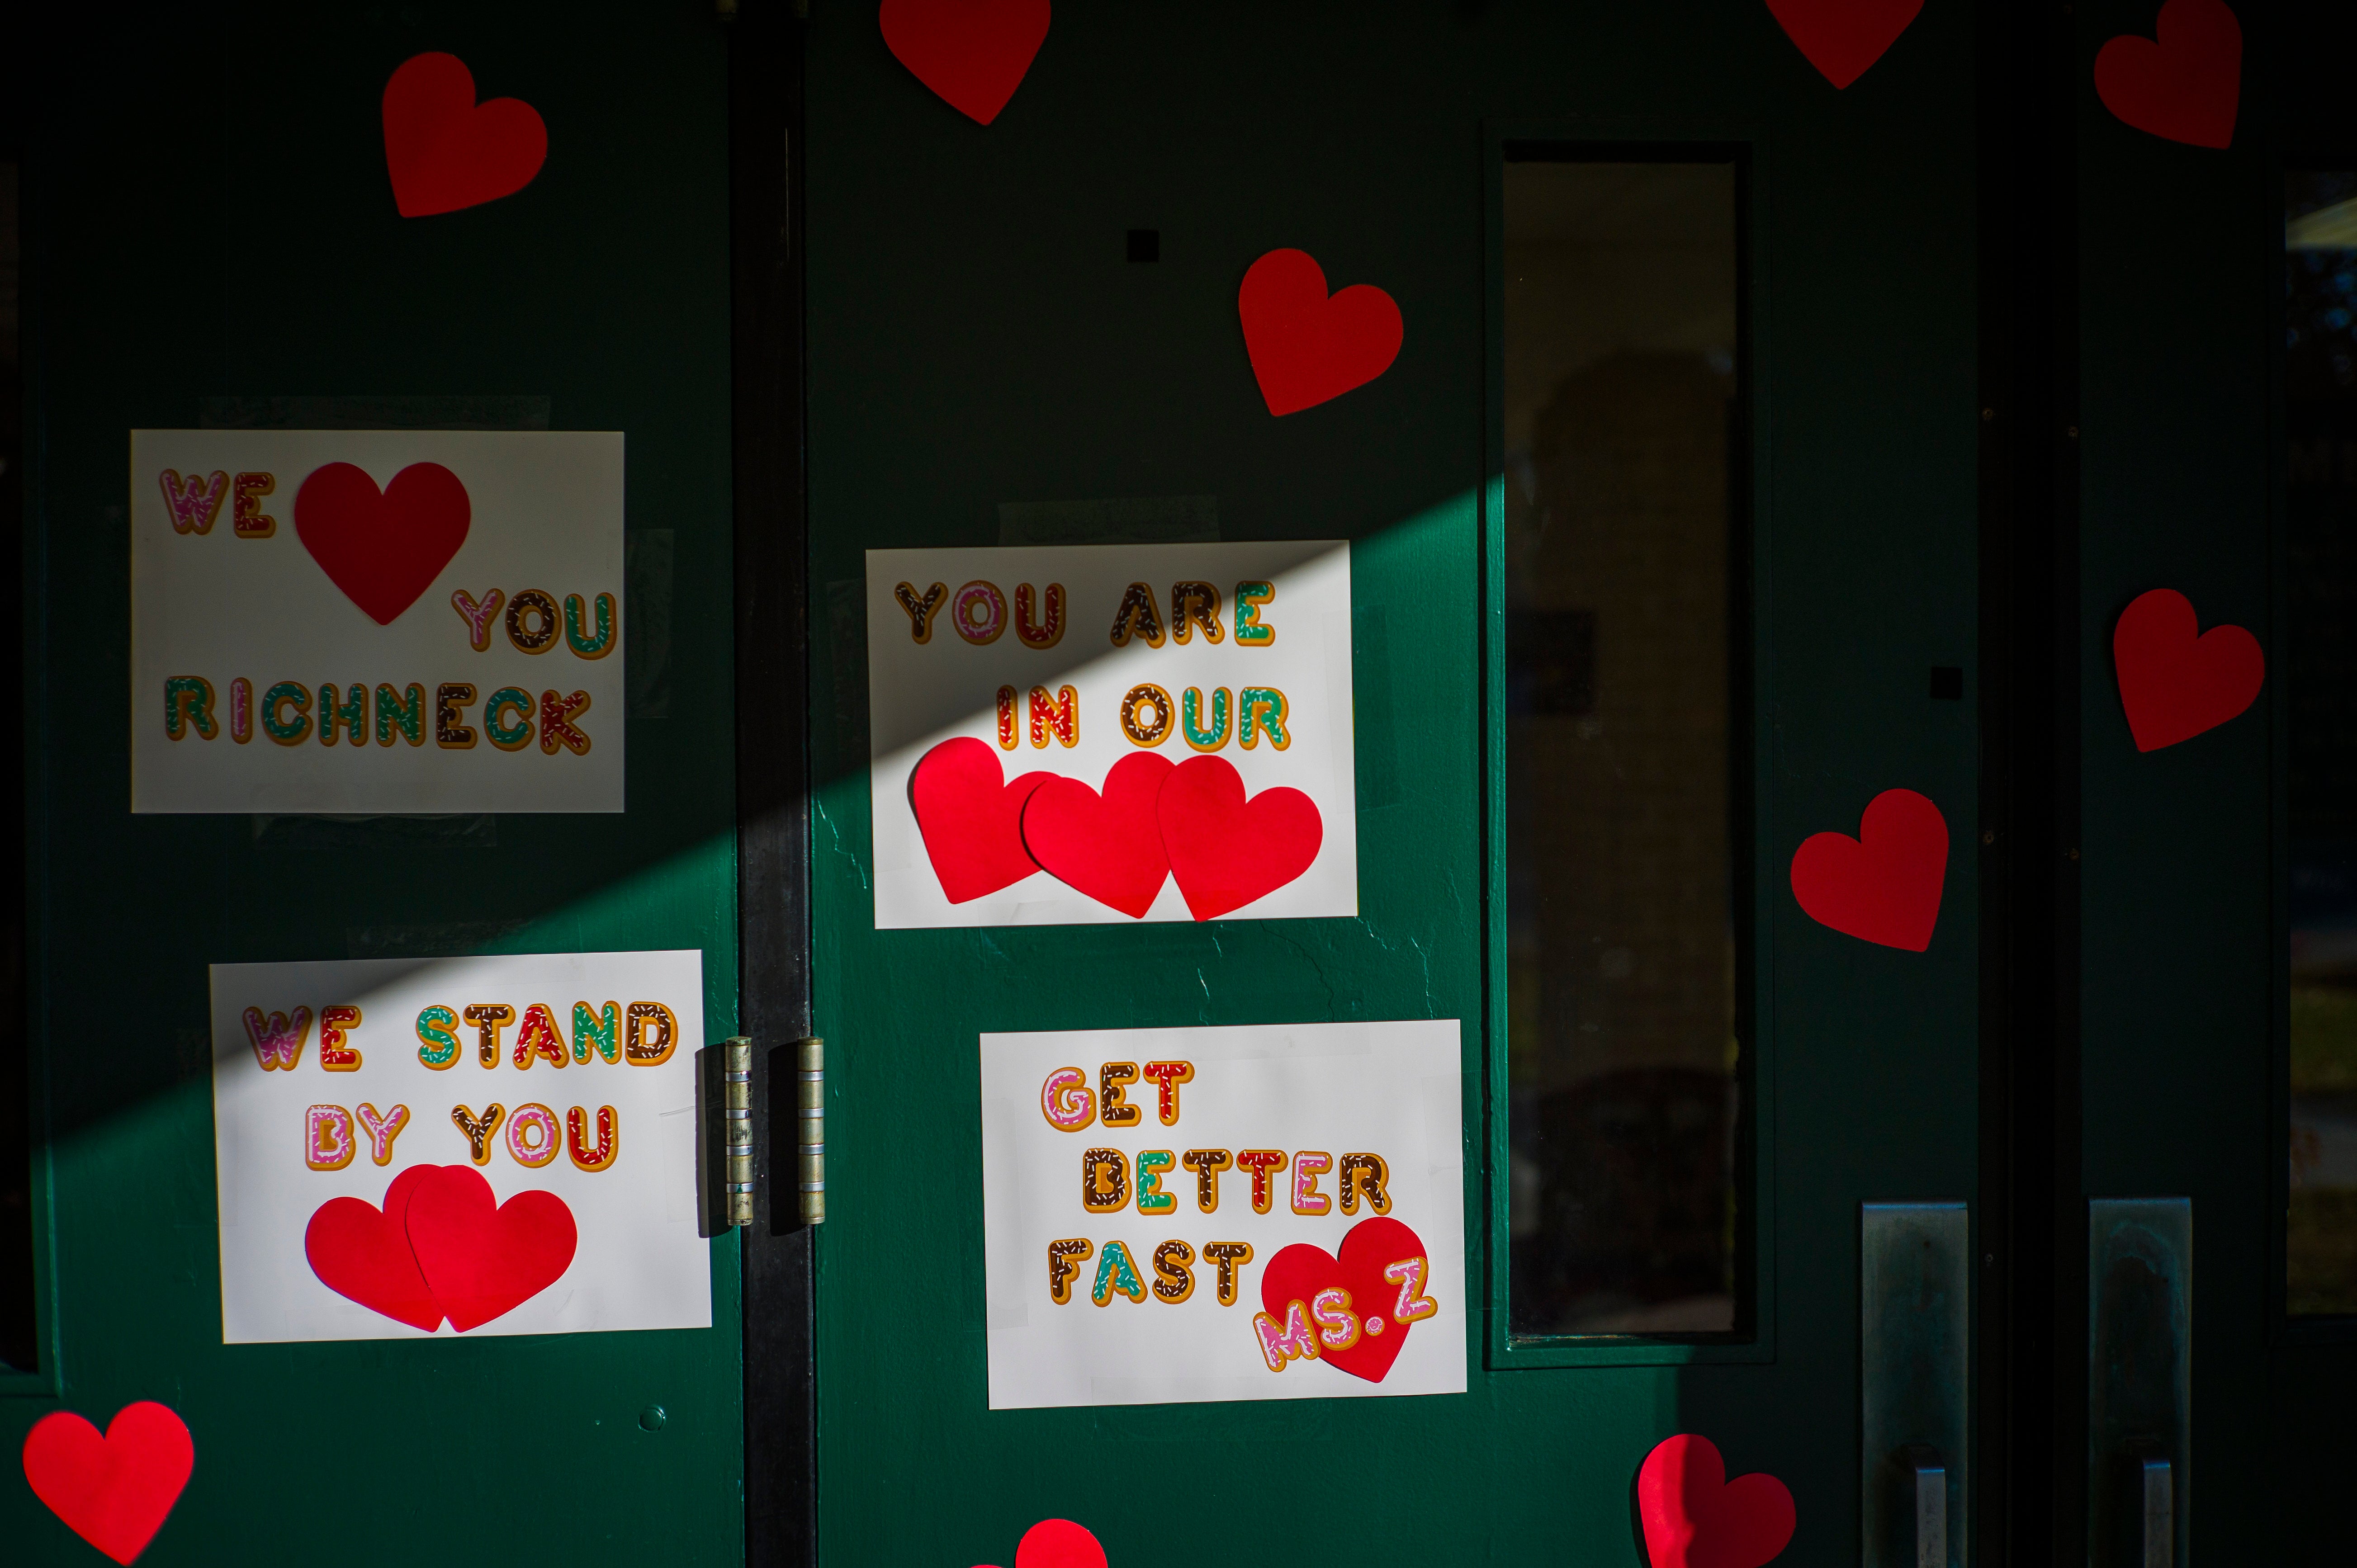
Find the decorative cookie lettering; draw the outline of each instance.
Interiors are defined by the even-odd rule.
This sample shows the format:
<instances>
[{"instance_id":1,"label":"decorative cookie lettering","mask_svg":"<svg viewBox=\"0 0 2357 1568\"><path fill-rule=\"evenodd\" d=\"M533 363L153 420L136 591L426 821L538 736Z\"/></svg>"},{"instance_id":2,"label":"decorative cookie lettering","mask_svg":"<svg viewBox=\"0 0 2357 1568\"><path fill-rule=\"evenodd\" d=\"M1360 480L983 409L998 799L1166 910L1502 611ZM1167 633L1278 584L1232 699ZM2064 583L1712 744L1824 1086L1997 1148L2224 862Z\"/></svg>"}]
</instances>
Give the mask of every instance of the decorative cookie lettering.
<instances>
[{"instance_id":1,"label":"decorative cookie lettering","mask_svg":"<svg viewBox=\"0 0 2357 1568\"><path fill-rule=\"evenodd\" d=\"M1265 1214L1271 1212L1273 1197L1270 1176L1286 1170L1288 1156L1284 1151L1246 1149L1235 1155L1235 1167L1251 1172L1252 1207L1255 1212Z\"/></svg>"},{"instance_id":2,"label":"decorative cookie lettering","mask_svg":"<svg viewBox=\"0 0 2357 1568\"><path fill-rule=\"evenodd\" d=\"M551 1008L546 1004L532 1004L525 1010L513 1049L512 1061L517 1069L529 1069L536 1060L545 1059L561 1069L567 1065L570 1058L560 1035Z\"/></svg>"},{"instance_id":3,"label":"decorative cookie lettering","mask_svg":"<svg viewBox=\"0 0 2357 1568\"><path fill-rule=\"evenodd\" d=\"M350 1165L356 1153L350 1113L342 1105L317 1104L308 1107L306 1113L306 1163L309 1169L321 1172L340 1170Z\"/></svg>"},{"instance_id":4,"label":"decorative cookie lettering","mask_svg":"<svg viewBox=\"0 0 2357 1568\"><path fill-rule=\"evenodd\" d=\"M1178 1061L1148 1061L1142 1069L1142 1077L1156 1083L1157 1093L1157 1113L1162 1125L1176 1126L1179 1116L1179 1087L1193 1080L1194 1069L1190 1062Z\"/></svg>"},{"instance_id":5,"label":"decorative cookie lettering","mask_svg":"<svg viewBox=\"0 0 2357 1568\"><path fill-rule=\"evenodd\" d=\"M910 583L901 582L895 586L894 597L911 620L911 640L918 644L927 644L931 641L933 619L949 595L946 584L936 582L920 596Z\"/></svg>"},{"instance_id":6,"label":"decorative cookie lettering","mask_svg":"<svg viewBox=\"0 0 2357 1568\"><path fill-rule=\"evenodd\" d=\"M312 1010L306 1006L297 1006L290 1015L274 1010L266 1015L257 1007L246 1007L241 1017L262 1069L267 1071L275 1069L293 1070L297 1064L313 1019Z\"/></svg>"},{"instance_id":7,"label":"decorative cookie lettering","mask_svg":"<svg viewBox=\"0 0 2357 1568\"><path fill-rule=\"evenodd\" d=\"M1106 1306L1114 1294L1122 1294L1135 1304L1142 1304L1146 1288L1124 1241L1116 1240L1107 1241L1103 1252L1091 1297L1098 1307Z\"/></svg>"},{"instance_id":8,"label":"decorative cookie lettering","mask_svg":"<svg viewBox=\"0 0 2357 1568\"><path fill-rule=\"evenodd\" d=\"M1099 1082L1099 1119L1108 1128L1136 1126L1141 1120L1141 1109L1125 1101L1125 1086L1138 1080L1138 1065L1132 1062L1109 1062L1101 1066Z\"/></svg>"},{"instance_id":9,"label":"decorative cookie lettering","mask_svg":"<svg viewBox=\"0 0 2357 1568\"><path fill-rule=\"evenodd\" d=\"M1051 1300L1058 1305L1068 1305L1070 1298L1070 1287L1080 1273L1080 1263L1093 1256L1093 1243L1086 1239L1074 1238L1051 1240L1049 1245L1049 1285Z\"/></svg>"},{"instance_id":10,"label":"decorative cookie lettering","mask_svg":"<svg viewBox=\"0 0 2357 1568\"><path fill-rule=\"evenodd\" d=\"M362 1021L362 1010L355 1005L340 1004L322 1007L319 1012L320 1035L318 1059L321 1067L328 1071L357 1071L362 1064L362 1053L348 1045L348 1032L357 1028Z\"/></svg>"},{"instance_id":11,"label":"decorative cookie lettering","mask_svg":"<svg viewBox=\"0 0 2357 1568\"><path fill-rule=\"evenodd\" d=\"M1174 1213L1177 1207L1177 1197L1160 1187L1161 1174L1175 1166L1175 1155L1168 1150L1140 1151L1136 1157L1136 1209L1142 1214L1152 1215Z\"/></svg>"},{"instance_id":12,"label":"decorative cookie lettering","mask_svg":"<svg viewBox=\"0 0 2357 1568\"><path fill-rule=\"evenodd\" d=\"M468 628L470 646L477 652L487 651L494 618L506 601L504 591L494 586L479 600L473 598L462 588L454 590L451 599L453 607Z\"/></svg>"},{"instance_id":13,"label":"decorative cookie lettering","mask_svg":"<svg viewBox=\"0 0 2357 1568\"><path fill-rule=\"evenodd\" d=\"M479 1064L485 1069L493 1069L499 1065L500 1051L499 1034L500 1029L514 1022L516 1015L512 1007L504 1004L476 1004L466 1006L463 1015L465 1021L478 1026Z\"/></svg>"},{"instance_id":14,"label":"decorative cookie lettering","mask_svg":"<svg viewBox=\"0 0 2357 1568\"><path fill-rule=\"evenodd\" d=\"M452 1120L468 1140L473 1163L478 1166L486 1165L490 1158L490 1138L500 1124L505 1113L503 1106L496 1101L485 1106L479 1116L473 1115L464 1104L453 1107Z\"/></svg>"},{"instance_id":15,"label":"decorative cookie lettering","mask_svg":"<svg viewBox=\"0 0 2357 1568\"><path fill-rule=\"evenodd\" d=\"M1199 1209L1207 1214L1217 1212L1219 1205L1218 1176L1233 1165L1229 1151L1222 1149L1196 1149L1187 1151L1181 1157L1181 1165L1197 1174Z\"/></svg>"},{"instance_id":16,"label":"decorative cookie lettering","mask_svg":"<svg viewBox=\"0 0 2357 1568\"><path fill-rule=\"evenodd\" d=\"M1151 1254L1156 1279L1150 1287L1157 1300L1174 1305L1185 1303L1193 1294L1196 1281L1189 1265L1194 1261L1193 1250L1187 1241L1173 1239L1157 1244Z\"/></svg>"},{"instance_id":17,"label":"decorative cookie lettering","mask_svg":"<svg viewBox=\"0 0 2357 1568\"><path fill-rule=\"evenodd\" d=\"M1340 1167L1341 1183L1340 1208L1345 1216L1356 1215L1362 1197L1374 1215L1389 1214L1392 1205L1386 1190L1389 1177L1387 1164L1380 1156L1372 1153L1347 1153L1342 1155Z\"/></svg>"},{"instance_id":18,"label":"decorative cookie lettering","mask_svg":"<svg viewBox=\"0 0 2357 1568\"><path fill-rule=\"evenodd\" d=\"M587 756L593 741L573 723L591 707L590 693L579 690L563 698L554 689L543 693L540 714L541 732L540 750L554 757L561 746L577 756Z\"/></svg>"},{"instance_id":19,"label":"decorative cookie lettering","mask_svg":"<svg viewBox=\"0 0 2357 1568\"><path fill-rule=\"evenodd\" d=\"M274 536L277 525L275 518L261 510L261 500L275 492L275 476L267 472L240 472L233 480L233 536L240 539L267 539Z\"/></svg>"},{"instance_id":20,"label":"decorative cookie lettering","mask_svg":"<svg viewBox=\"0 0 2357 1568\"><path fill-rule=\"evenodd\" d=\"M1049 1074L1041 1086L1040 1105L1042 1114L1050 1125L1066 1133L1081 1131L1094 1123L1096 1117L1096 1095L1088 1086L1087 1074L1077 1067L1063 1067Z\"/></svg>"},{"instance_id":21,"label":"decorative cookie lettering","mask_svg":"<svg viewBox=\"0 0 2357 1568\"><path fill-rule=\"evenodd\" d=\"M1092 1148L1083 1153L1082 1203L1090 1213L1110 1213L1126 1207L1129 1195L1128 1164L1126 1155L1117 1149Z\"/></svg>"},{"instance_id":22,"label":"decorative cookie lettering","mask_svg":"<svg viewBox=\"0 0 2357 1568\"><path fill-rule=\"evenodd\" d=\"M1233 1306L1239 1296L1241 1269L1254 1261L1254 1248L1247 1242L1209 1241L1202 1249L1204 1260L1216 1265L1216 1298L1222 1306Z\"/></svg>"},{"instance_id":23,"label":"decorative cookie lettering","mask_svg":"<svg viewBox=\"0 0 2357 1568\"><path fill-rule=\"evenodd\" d=\"M1033 585L1025 582L1016 587L1014 626L1019 641L1028 649L1046 651L1060 643L1065 629L1065 589L1061 584L1050 583L1046 586L1044 599L1044 621L1035 626L1033 617Z\"/></svg>"},{"instance_id":24,"label":"decorative cookie lettering","mask_svg":"<svg viewBox=\"0 0 2357 1568\"><path fill-rule=\"evenodd\" d=\"M217 469L205 480L193 472L184 479L175 469L165 468L159 477L171 524L176 533L207 535L216 521L230 482L228 473Z\"/></svg>"},{"instance_id":25,"label":"decorative cookie lettering","mask_svg":"<svg viewBox=\"0 0 2357 1568\"><path fill-rule=\"evenodd\" d=\"M1133 582L1125 591L1113 623L1110 635L1112 645L1117 648L1128 646L1133 639L1141 639L1153 648L1159 649L1164 645L1166 635L1157 607L1155 592L1146 582Z\"/></svg>"},{"instance_id":26,"label":"decorative cookie lettering","mask_svg":"<svg viewBox=\"0 0 2357 1568\"><path fill-rule=\"evenodd\" d=\"M618 1116L613 1105L601 1106L596 1113L596 1142L591 1144L587 1136L587 1113L585 1107L574 1106L568 1111L566 1120L569 1158L576 1166L585 1172L597 1173L609 1169L619 1157L619 1148Z\"/></svg>"},{"instance_id":27,"label":"decorative cookie lettering","mask_svg":"<svg viewBox=\"0 0 2357 1568\"><path fill-rule=\"evenodd\" d=\"M640 1001L630 1004L627 1011L628 1031L623 1058L631 1066L653 1067L667 1061L676 1049L678 1036L676 1018L669 1007L660 1003Z\"/></svg>"}]
</instances>

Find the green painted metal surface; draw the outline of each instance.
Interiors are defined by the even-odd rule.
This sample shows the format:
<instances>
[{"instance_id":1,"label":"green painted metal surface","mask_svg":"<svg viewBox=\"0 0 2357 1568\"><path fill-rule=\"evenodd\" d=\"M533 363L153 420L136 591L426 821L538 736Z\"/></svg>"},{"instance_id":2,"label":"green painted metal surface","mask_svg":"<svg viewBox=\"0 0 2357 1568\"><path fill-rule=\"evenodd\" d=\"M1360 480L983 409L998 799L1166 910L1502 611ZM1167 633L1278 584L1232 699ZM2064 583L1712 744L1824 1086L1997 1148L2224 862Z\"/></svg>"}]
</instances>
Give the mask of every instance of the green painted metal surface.
<instances>
[{"instance_id":1,"label":"green painted metal surface","mask_svg":"<svg viewBox=\"0 0 2357 1568\"><path fill-rule=\"evenodd\" d=\"M830 1039L830 1216L820 1253L821 1545L830 1563L1007 1562L1024 1528L1051 1514L1087 1523L1119 1563L1394 1550L1437 1563L1636 1561L1630 1487L1647 1449L1681 1429L1712 1436L1735 1471L1774 1470L1799 1499L1792 1563L1857 1561L1857 1204L1868 1198L1975 1197L1977 1027L1974 704L1927 701L1931 665L1975 666L1973 42L1965 8L1931 6L1864 80L1836 93L1754 5L1065 7L1013 102L986 130L931 97L884 50L869 7L818 3L811 26L809 157L816 1027ZM1760 1060L1760 1343L1731 1364L1524 1366L1491 1335L1506 1193L1477 1175L1468 1187L1470 1391L1440 1398L987 1412L975 1035L996 1029L1439 1016L1467 1020L1468 1171L1482 1172L1504 1107L1496 1069L1494 766L1482 695L1491 550L1491 165L1506 125L1521 135L1741 147L1748 161L1754 387L1755 857ZM1224 536L1353 539L1361 917L1179 926L878 932L872 929L861 550L996 542L999 502L1209 494ZM1325 407L1275 421L1255 394L1235 318L1235 286L1254 258L1278 245L1308 250L1335 286L1376 282L1400 302L1407 341L1385 377ZM1870 947L1815 926L1791 901L1783 868L1809 832L1856 830L1867 800L1900 786L1937 800L1953 839L1940 929L1926 955ZM1161 261L1126 263L1125 230L1158 228Z\"/></svg>"},{"instance_id":2,"label":"green painted metal surface","mask_svg":"<svg viewBox=\"0 0 2357 1568\"><path fill-rule=\"evenodd\" d=\"M2231 149L2195 149L2142 134L2112 118L2083 76L2078 91L2081 596L2083 1192L2092 1197L2187 1197L2192 1201L2190 1487L2184 1562L2293 1560L2347 1549L2337 1498L2348 1452L2347 1403L2357 1379L2352 1344L2294 1340L2281 1318L2286 935L2281 922L2285 726L2292 718L2282 673L2280 369L2284 160L2346 146L2351 127L2342 84L2301 102L2283 93L2290 52L2332 48L2298 8L2245 6L2242 110ZM2233 622L2255 633L2270 654L2269 685L2251 710L2219 728L2154 753L2137 753L2119 703L2111 653L2114 625L2136 595L2164 586L2188 595L2204 628ZM2151 33L2149 9L2110 2L2081 8L2074 48L2084 60L2116 33ZM2287 139L2293 118L2334 128Z\"/></svg>"},{"instance_id":3,"label":"green painted metal surface","mask_svg":"<svg viewBox=\"0 0 2357 1568\"><path fill-rule=\"evenodd\" d=\"M224 5L76 16L37 76L38 137L27 155L27 339L32 360L30 776L46 1365L0 1389L0 1533L12 1563L96 1563L14 1476L16 1444L39 1415L64 1407L104 1423L125 1402L159 1399L185 1416L197 1444L193 1480L143 1563L382 1563L524 1554L717 1564L742 1559L740 1380L735 1237L713 1243L713 1329L441 1342L221 1345L205 970L208 962L446 952L701 947L711 1024L725 1034L736 997L724 38L705 7L623 5ZM627 813L416 823L128 815L126 432L199 424L211 399L424 399L375 416L450 418L454 398L543 397L553 426L627 433L628 517L644 566L632 596L632 676L665 671L632 694ZM553 149L541 177L513 199L443 218L399 220L386 183L377 102L391 70L426 48L458 53L486 96L522 96L545 116ZM645 639L655 599L668 596L668 650Z\"/></svg>"}]
</instances>

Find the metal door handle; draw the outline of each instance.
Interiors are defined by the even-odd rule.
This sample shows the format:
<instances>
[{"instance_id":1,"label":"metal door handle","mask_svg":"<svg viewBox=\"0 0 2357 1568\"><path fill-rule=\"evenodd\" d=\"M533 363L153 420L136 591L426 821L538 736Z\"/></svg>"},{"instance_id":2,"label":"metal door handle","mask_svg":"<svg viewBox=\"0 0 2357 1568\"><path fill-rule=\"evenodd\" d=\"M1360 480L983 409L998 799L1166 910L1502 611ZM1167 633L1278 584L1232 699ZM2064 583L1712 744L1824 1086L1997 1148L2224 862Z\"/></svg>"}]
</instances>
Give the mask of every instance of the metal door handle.
<instances>
[{"instance_id":1,"label":"metal door handle","mask_svg":"<svg viewBox=\"0 0 2357 1568\"><path fill-rule=\"evenodd\" d=\"M1900 1453L1900 1469L1911 1484L1915 1568L1948 1568L1947 1534L1947 1476L1945 1465L1938 1450L1929 1444L1907 1444Z\"/></svg>"},{"instance_id":2,"label":"metal door handle","mask_svg":"<svg viewBox=\"0 0 2357 1568\"><path fill-rule=\"evenodd\" d=\"M2089 1199L2089 1562L2097 1568L2178 1568L2190 1523L2190 1485L2191 1208L2186 1197Z\"/></svg>"},{"instance_id":3,"label":"metal door handle","mask_svg":"<svg viewBox=\"0 0 2357 1568\"><path fill-rule=\"evenodd\" d=\"M1863 1568L1961 1568L1969 1562L1969 1314L1972 1283L1969 1211L1962 1202L1868 1203L1861 1207L1861 1530Z\"/></svg>"},{"instance_id":4,"label":"metal door handle","mask_svg":"<svg viewBox=\"0 0 2357 1568\"><path fill-rule=\"evenodd\" d=\"M2175 1568L2174 1530L2175 1520L2174 1476L2171 1462L2166 1457L2147 1456L2140 1460L2141 1506L2141 1568Z\"/></svg>"}]
</instances>

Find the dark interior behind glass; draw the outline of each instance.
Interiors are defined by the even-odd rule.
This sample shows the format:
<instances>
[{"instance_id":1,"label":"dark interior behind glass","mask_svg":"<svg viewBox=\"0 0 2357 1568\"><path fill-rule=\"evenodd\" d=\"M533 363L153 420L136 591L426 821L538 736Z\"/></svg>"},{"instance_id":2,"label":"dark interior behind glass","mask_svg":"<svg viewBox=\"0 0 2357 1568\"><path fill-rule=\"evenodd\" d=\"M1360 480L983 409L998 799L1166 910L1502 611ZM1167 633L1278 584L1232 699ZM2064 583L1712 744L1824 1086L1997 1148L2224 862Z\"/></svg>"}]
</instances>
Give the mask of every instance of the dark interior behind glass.
<instances>
[{"instance_id":1,"label":"dark interior behind glass","mask_svg":"<svg viewBox=\"0 0 2357 1568\"><path fill-rule=\"evenodd\" d=\"M2287 1307L2296 1316L2357 1315L2357 171L2300 172L2287 177L2287 322L2286 360L2287 553L2286 634L2277 654L2289 700L2288 844L2290 1081Z\"/></svg>"},{"instance_id":2,"label":"dark interior behind glass","mask_svg":"<svg viewBox=\"0 0 2357 1568\"><path fill-rule=\"evenodd\" d=\"M1523 159L1507 163L1504 184L1504 434L1512 1329L1516 1336L1735 1334L1744 1324L1737 1249L1741 1105L1738 1034L1738 725L1731 697L1738 641L1738 171L1731 164Z\"/></svg>"}]
</instances>

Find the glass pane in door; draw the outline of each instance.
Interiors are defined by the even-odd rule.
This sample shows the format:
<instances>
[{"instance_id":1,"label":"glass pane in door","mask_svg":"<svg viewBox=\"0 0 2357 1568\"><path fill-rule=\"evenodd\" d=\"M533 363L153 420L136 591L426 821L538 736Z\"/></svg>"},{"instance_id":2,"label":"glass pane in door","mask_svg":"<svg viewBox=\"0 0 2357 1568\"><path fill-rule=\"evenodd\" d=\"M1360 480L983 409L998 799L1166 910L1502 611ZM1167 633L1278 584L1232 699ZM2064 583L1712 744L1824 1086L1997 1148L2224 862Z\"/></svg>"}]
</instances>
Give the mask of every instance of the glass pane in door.
<instances>
[{"instance_id":1,"label":"glass pane in door","mask_svg":"<svg viewBox=\"0 0 2357 1568\"><path fill-rule=\"evenodd\" d=\"M2299 172L2287 177L2287 304L2286 376L2288 563L2284 661L2289 701L2290 1101L2287 1307L2293 1316L2357 1315L2357 172Z\"/></svg>"},{"instance_id":2,"label":"glass pane in door","mask_svg":"<svg viewBox=\"0 0 2357 1568\"><path fill-rule=\"evenodd\" d=\"M1738 172L1731 164L1529 159L1505 166L1504 395L1512 1330L1516 1336L1729 1334L1737 1329L1738 929L1732 894L1737 835L1730 702L1738 534Z\"/></svg>"}]
</instances>

